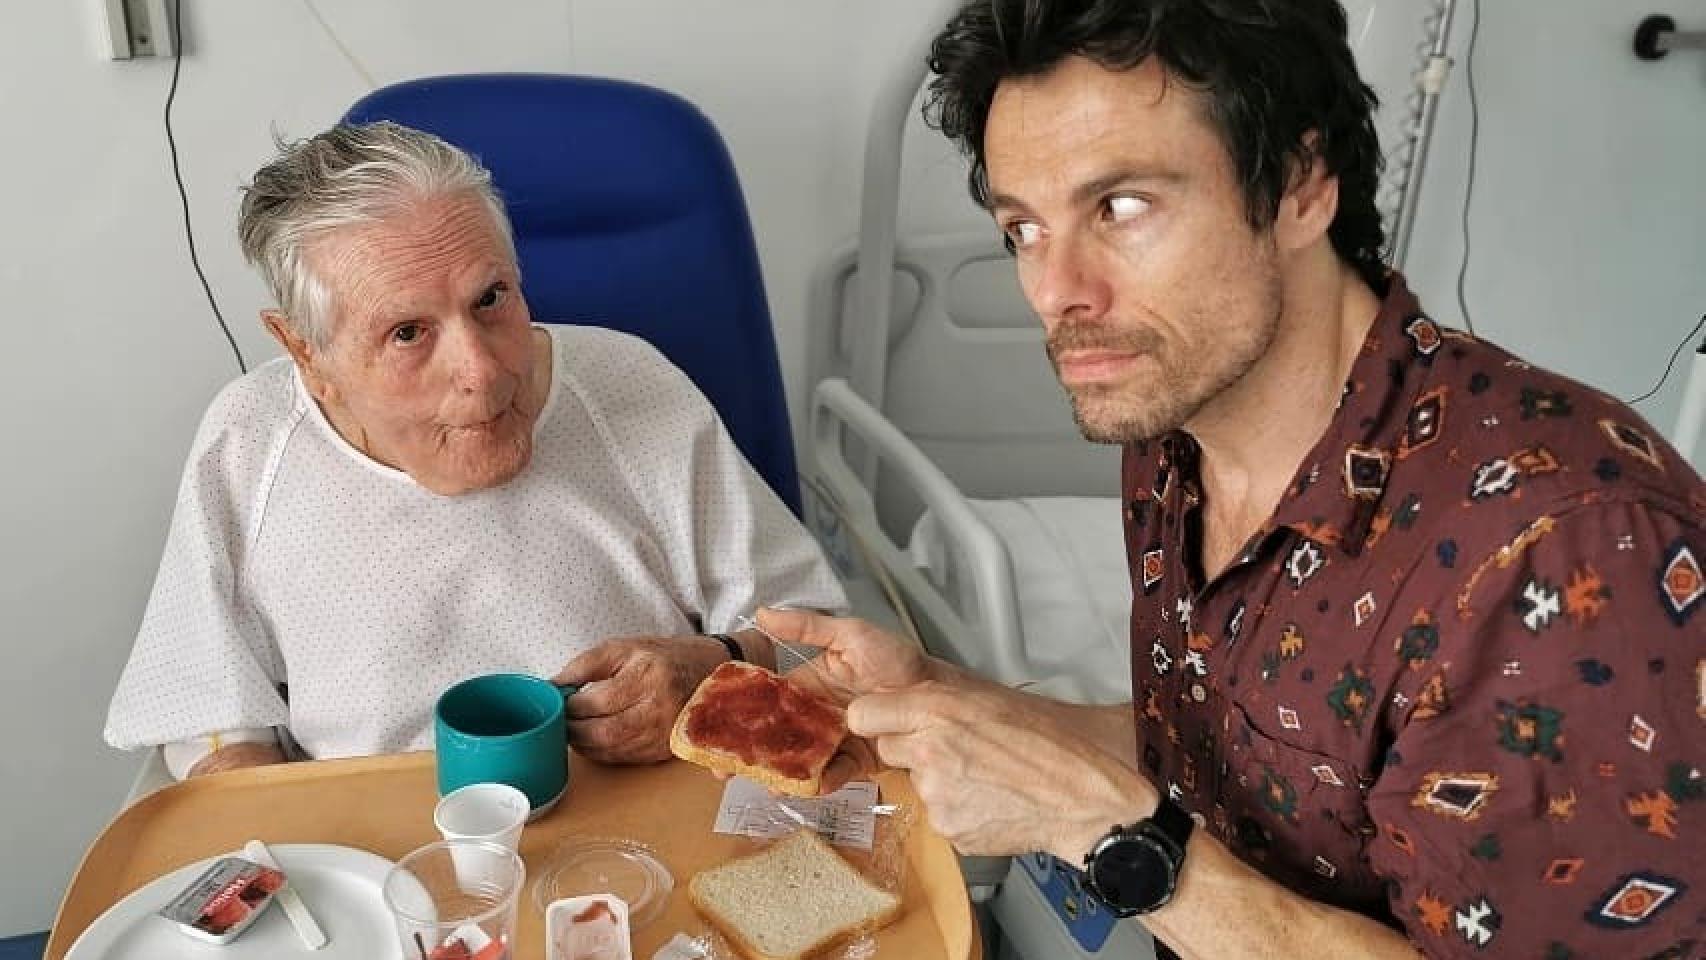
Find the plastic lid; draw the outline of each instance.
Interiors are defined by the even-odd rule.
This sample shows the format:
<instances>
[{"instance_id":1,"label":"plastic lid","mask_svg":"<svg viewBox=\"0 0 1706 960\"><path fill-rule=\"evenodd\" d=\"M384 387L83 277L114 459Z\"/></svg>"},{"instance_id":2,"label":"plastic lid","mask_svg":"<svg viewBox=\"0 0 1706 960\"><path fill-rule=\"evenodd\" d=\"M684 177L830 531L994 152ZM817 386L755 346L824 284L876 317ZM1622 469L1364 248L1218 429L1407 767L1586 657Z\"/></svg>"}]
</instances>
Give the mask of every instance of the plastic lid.
<instances>
[{"instance_id":1,"label":"plastic lid","mask_svg":"<svg viewBox=\"0 0 1706 960\"><path fill-rule=\"evenodd\" d=\"M621 898L628 905L631 930L639 931L663 914L674 885L673 876L651 849L636 841L602 838L578 838L562 844L540 874L534 888L535 905L543 912L556 900L577 896L608 893Z\"/></svg>"}]
</instances>

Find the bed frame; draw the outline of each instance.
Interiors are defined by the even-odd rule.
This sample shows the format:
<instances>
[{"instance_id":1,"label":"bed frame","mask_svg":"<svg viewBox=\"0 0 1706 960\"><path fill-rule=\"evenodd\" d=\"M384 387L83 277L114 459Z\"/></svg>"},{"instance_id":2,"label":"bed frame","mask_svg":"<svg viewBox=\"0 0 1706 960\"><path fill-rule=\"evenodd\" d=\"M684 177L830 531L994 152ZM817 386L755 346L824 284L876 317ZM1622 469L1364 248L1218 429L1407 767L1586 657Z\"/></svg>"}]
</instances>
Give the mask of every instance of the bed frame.
<instances>
[{"instance_id":1,"label":"bed frame","mask_svg":"<svg viewBox=\"0 0 1706 960\"><path fill-rule=\"evenodd\" d=\"M970 499L1033 496L1118 496L1119 450L1084 442L1071 418L1070 409L1044 354L1040 327L1019 293L1011 261L989 234L943 234L903 240L894 249L892 308L880 401L861 395L849 379L861 341L874 331L854 305L855 249L843 249L813 280L811 367L816 388L811 401L808 463L803 465L814 528L829 541L851 541L831 553L861 557L929 651L1011 684L1036 677L1024 651L1011 558L1003 542L972 508ZM938 520L946 543L947 573L937 581L916 567L908 551L912 528L927 509Z\"/></svg>"}]
</instances>

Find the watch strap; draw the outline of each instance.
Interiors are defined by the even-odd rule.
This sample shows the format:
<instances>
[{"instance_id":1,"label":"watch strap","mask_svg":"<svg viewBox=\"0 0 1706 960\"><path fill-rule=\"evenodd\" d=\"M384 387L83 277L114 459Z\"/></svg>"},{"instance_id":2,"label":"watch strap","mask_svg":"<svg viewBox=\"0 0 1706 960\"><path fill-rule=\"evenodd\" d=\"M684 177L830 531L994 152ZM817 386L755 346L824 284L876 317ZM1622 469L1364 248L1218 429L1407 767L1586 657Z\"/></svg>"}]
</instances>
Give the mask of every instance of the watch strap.
<instances>
[{"instance_id":1,"label":"watch strap","mask_svg":"<svg viewBox=\"0 0 1706 960\"><path fill-rule=\"evenodd\" d=\"M1158 829L1178 847L1180 863L1195 825L1195 821L1182 807L1163 795L1156 811L1147 822L1154 825Z\"/></svg>"},{"instance_id":2,"label":"watch strap","mask_svg":"<svg viewBox=\"0 0 1706 960\"><path fill-rule=\"evenodd\" d=\"M747 657L739 644L731 635L719 633L706 634L713 639L720 641L728 652L730 660L740 662L746 661Z\"/></svg>"}]
</instances>

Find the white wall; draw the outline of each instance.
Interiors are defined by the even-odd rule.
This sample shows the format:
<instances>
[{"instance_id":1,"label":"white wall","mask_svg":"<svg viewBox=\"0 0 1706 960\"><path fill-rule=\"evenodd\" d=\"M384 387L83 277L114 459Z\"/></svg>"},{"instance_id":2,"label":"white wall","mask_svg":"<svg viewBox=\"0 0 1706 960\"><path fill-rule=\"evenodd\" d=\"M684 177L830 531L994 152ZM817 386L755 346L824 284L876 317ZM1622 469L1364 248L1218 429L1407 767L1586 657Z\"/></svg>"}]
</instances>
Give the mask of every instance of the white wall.
<instances>
[{"instance_id":1,"label":"white wall","mask_svg":"<svg viewBox=\"0 0 1706 960\"><path fill-rule=\"evenodd\" d=\"M1 64L0 263L9 363L0 391L7 445L0 471L0 722L10 741L0 755L0 936L45 927L77 858L121 799L134 763L100 744L101 722L157 562L181 459L203 405L234 370L186 262L159 118L170 64L106 62L97 52L97 0L0 4L0 36L26 37ZM1470 296L1481 329L1530 357L1623 395L1644 387L1706 300L1706 197L1695 170L1706 149L1706 58L1682 53L1657 66L1637 65L1623 51L1644 7L1610 0L1488 0L1478 66L1484 118ZM476 5L457 0L318 0L319 7L379 83L441 71L532 69L603 73L657 83L695 99L728 138L752 211L790 394L797 412L803 393L803 314L808 271L854 229L863 125L880 74L904 40L932 18L923 0L740 0L496 0ZM185 63L176 123L205 265L251 359L273 355L253 317L265 300L230 240L238 184L268 155L270 126L298 136L328 124L365 88L299 3L283 0L205 0L186 8L192 53ZM1460 70L1448 95L1411 273L1436 312L1454 317L1455 215L1466 138ZM965 204L960 162L919 125L908 146L907 225L931 227L983 223ZM1391 99L1406 73L1421 0L1351 0L1353 15L1376 14L1363 50L1366 69ZM1669 10L1684 23L1706 27L1706 0L1678 0ZM1671 424L1681 375L1651 408L1661 427Z\"/></svg>"},{"instance_id":2,"label":"white wall","mask_svg":"<svg viewBox=\"0 0 1706 960\"><path fill-rule=\"evenodd\" d=\"M1472 251L1466 294L1478 331L1538 364L1569 374L1626 400L1650 389L1675 346L1706 309L1706 54L1685 51L1651 64L1629 52L1634 26L1655 9L1670 14L1686 29L1706 30L1706 0L1680 0L1656 5L1640 0L1482 0L1482 23L1474 69L1482 123L1470 229ZM1470 0L1463 0L1452 43L1458 64L1443 103L1435 157L1429 167L1410 271L1438 315L1456 324L1455 286L1460 254L1461 199L1467 165L1469 117L1464 54L1470 33ZM1690 356L1686 351L1662 392L1637 408L1667 437L1675 425ZM1706 450L1696 450L1695 465L1706 466Z\"/></svg>"}]
</instances>

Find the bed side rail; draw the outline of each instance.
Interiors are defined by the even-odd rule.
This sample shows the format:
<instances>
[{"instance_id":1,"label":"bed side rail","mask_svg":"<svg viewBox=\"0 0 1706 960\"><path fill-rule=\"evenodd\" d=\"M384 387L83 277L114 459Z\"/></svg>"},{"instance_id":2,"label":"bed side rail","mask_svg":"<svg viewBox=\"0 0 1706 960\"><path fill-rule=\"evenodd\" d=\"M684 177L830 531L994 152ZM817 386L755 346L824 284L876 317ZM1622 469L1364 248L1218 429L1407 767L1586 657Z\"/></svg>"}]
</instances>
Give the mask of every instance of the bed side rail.
<instances>
[{"instance_id":1,"label":"bed side rail","mask_svg":"<svg viewBox=\"0 0 1706 960\"><path fill-rule=\"evenodd\" d=\"M950 480L891 422L854 392L844 379L830 378L816 386L811 405L811 440L818 486L851 533L898 586L915 614L937 628L924 637L932 652L1007 682L1034 675L1023 646L1011 562L1005 546ZM906 548L881 528L874 495L850 463L846 451L851 436L888 468L883 479L907 486L939 520L953 568L968 590L950 595L915 566Z\"/></svg>"}]
</instances>

